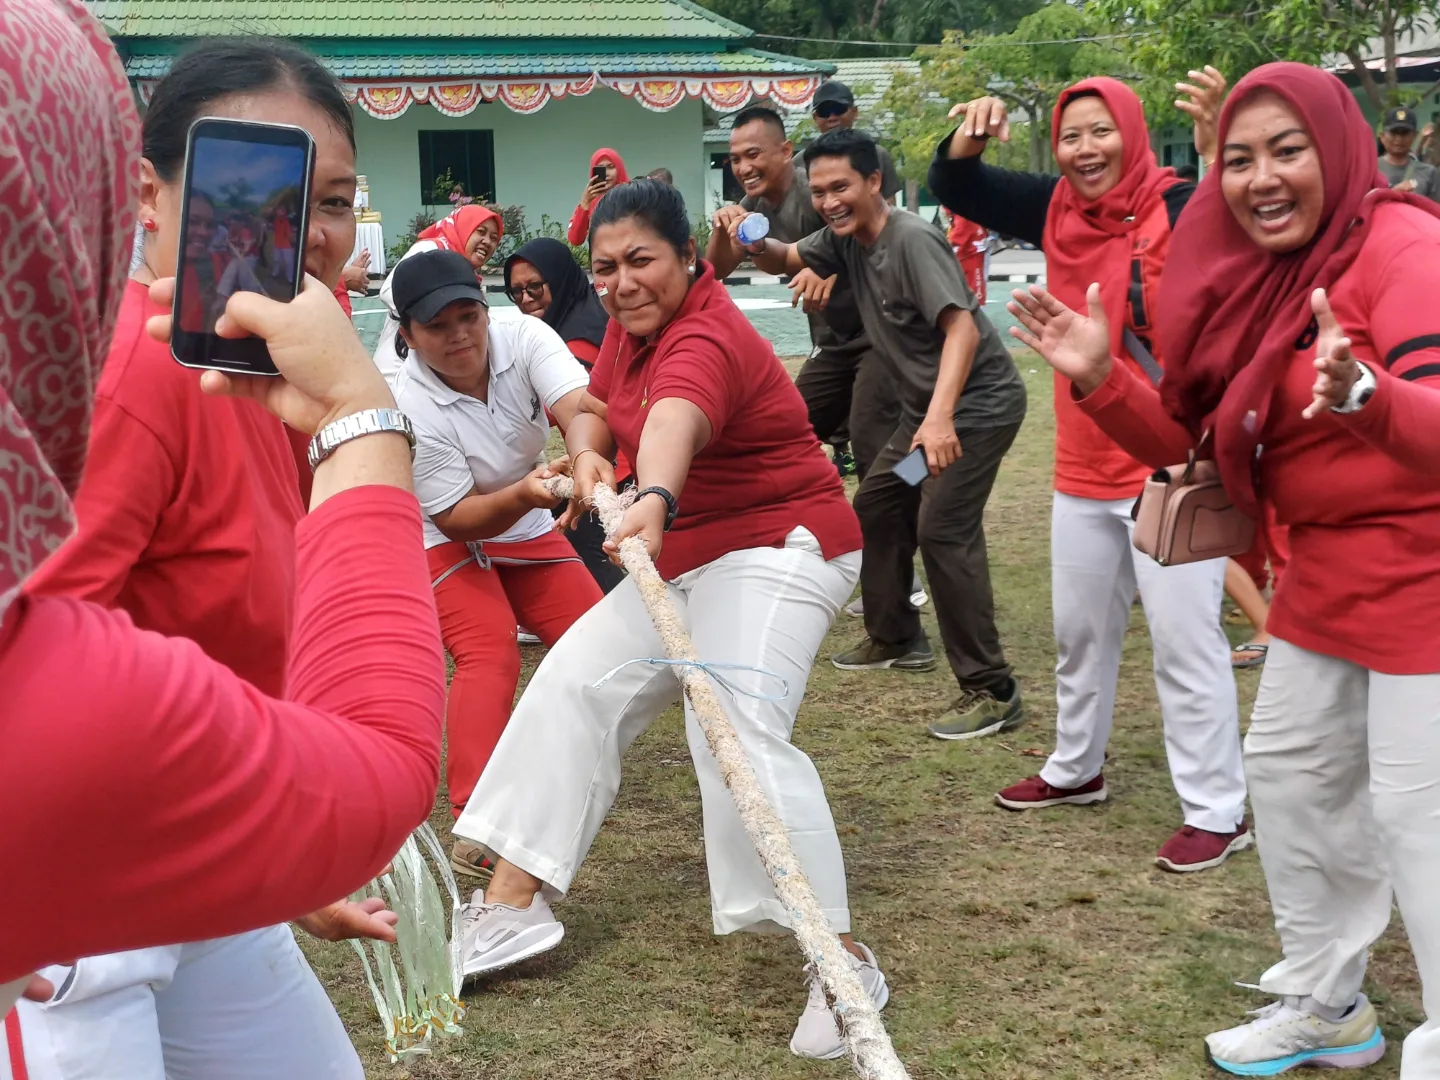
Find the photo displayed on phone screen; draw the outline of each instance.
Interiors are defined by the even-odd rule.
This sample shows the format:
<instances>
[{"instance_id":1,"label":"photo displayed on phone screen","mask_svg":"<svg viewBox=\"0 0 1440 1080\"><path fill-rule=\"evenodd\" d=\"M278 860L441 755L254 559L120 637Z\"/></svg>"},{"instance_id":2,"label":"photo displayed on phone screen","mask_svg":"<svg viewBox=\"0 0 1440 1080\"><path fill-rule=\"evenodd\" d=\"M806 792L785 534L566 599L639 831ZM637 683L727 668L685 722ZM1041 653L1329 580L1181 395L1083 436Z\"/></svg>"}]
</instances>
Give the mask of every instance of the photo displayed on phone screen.
<instances>
[{"instance_id":1,"label":"photo displayed on phone screen","mask_svg":"<svg viewBox=\"0 0 1440 1080\"><path fill-rule=\"evenodd\" d=\"M257 292L285 302L295 297L300 266L297 256L306 200L307 150L303 145L251 142L198 135L194 141L182 268L180 328L189 334L211 334L230 297L238 291Z\"/></svg>"}]
</instances>

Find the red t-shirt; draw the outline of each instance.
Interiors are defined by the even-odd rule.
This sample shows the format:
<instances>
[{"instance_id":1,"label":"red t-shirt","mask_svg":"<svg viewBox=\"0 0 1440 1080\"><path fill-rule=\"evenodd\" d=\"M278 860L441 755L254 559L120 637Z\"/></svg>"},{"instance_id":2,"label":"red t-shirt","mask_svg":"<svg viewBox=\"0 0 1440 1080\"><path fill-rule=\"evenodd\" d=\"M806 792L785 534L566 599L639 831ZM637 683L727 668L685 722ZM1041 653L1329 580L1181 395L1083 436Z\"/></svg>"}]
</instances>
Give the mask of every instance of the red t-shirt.
<instances>
[{"instance_id":1,"label":"red t-shirt","mask_svg":"<svg viewBox=\"0 0 1440 1080\"><path fill-rule=\"evenodd\" d=\"M1440 483L1440 344L1436 343L1432 306L1440 292L1440 221L1413 207L1389 204L1379 207L1363 248L1327 294L1337 320L1350 338L1355 356L1377 374L1377 391L1359 413L1303 419L1302 410L1312 402L1314 347L1297 352L1271 406L1263 443L1259 496L1273 505L1278 522L1289 527L1290 556L1274 598L1267 630L1292 644L1391 675L1440 674ZM1182 462L1193 439L1163 411L1156 391L1127 365L1116 364L1109 380L1078 405L1132 452L1156 468Z\"/></svg>"},{"instance_id":2,"label":"red t-shirt","mask_svg":"<svg viewBox=\"0 0 1440 1080\"><path fill-rule=\"evenodd\" d=\"M679 515L665 540L657 569L669 580L738 549L779 546L794 528L803 526L815 535L827 560L861 548L860 528L837 473L811 429L804 401L771 347L734 304L708 264L701 264L701 272L675 316L652 344L623 332L615 356L604 349L591 374L590 394L607 403L607 423L624 455L634 462L649 406L672 396L692 402L704 412L712 427L712 439L694 458L679 501Z\"/></svg>"},{"instance_id":3,"label":"red t-shirt","mask_svg":"<svg viewBox=\"0 0 1440 1080\"><path fill-rule=\"evenodd\" d=\"M345 896L378 872L433 806L438 774L445 668L415 496L397 488L370 485L335 494L295 529L297 623L286 702L264 695L188 641L135 629L128 615L64 597L22 596L0 618L0 682L5 746L0 761L0 861L8 870L0 938L0 982L77 956L227 935L293 918ZM96 883L104 896L103 915L96 912Z\"/></svg>"},{"instance_id":4,"label":"red t-shirt","mask_svg":"<svg viewBox=\"0 0 1440 1080\"><path fill-rule=\"evenodd\" d=\"M302 514L295 461L282 423L251 401L202 394L197 371L178 365L166 345L145 334L145 319L163 312L150 302L146 286L129 282L111 348L99 381L86 470L76 501L78 531L26 583L26 591L38 595L65 595L125 610L141 628L194 639L206 653L270 695L281 694L294 591L294 529Z\"/></svg>"}]
</instances>

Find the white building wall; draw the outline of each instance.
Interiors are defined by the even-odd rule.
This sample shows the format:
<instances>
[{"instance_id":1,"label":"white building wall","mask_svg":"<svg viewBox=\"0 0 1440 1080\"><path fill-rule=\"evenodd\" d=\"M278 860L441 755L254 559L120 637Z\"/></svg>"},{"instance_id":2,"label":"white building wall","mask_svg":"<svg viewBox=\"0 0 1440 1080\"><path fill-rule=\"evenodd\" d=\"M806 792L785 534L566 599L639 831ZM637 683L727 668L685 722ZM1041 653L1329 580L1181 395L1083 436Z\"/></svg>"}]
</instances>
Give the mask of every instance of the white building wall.
<instances>
[{"instance_id":1,"label":"white building wall","mask_svg":"<svg viewBox=\"0 0 1440 1080\"><path fill-rule=\"evenodd\" d=\"M632 178L663 166L671 170L693 218L706 210L706 163L702 139L702 106L698 99L688 99L669 112L657 113L602 87L583 97L553 100L537 113L522 115L497 102L478 106L470 115L454 120L425 105L414 105L398 119L379 120L355 107L359 173L367 176L372 206L381 212L388 246L422 207L418 132L425 130L491 129L494 135L496 202L525 206L527 226L537 229L544 214L566 224L588 179L590 154L598 147L611 146L621 154Z\"/></svg>"}]
</instances>

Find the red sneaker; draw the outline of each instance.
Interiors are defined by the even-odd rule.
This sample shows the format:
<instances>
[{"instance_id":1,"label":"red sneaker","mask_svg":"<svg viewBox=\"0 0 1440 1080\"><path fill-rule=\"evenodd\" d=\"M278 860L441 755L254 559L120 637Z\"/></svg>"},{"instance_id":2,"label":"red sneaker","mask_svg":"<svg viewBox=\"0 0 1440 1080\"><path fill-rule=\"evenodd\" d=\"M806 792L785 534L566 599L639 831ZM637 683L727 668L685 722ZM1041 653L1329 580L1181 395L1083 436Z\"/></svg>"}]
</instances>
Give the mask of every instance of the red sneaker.
<instances>
[{"instance_id":1,"label":"red sneaker","mask_svg":"<svg viewBox=\"0 0 1440 1080\"><path fill-rule=\"evenodd\" d=\"M1056 788L1048 784L1039 776L1033 776L996 794L995 801L1001 807L1017 811L1067 804L1086 805L1102 802L1108 798L1108 793L1102 773L1085 784L1071 789Z\"/></svg>"},{"instance_id":2,"label":"red sneaker","mask_svg":"<svg viewBox=\"0 0 1440 1080\"><path fill-rule=\"evenodd\" d=\"M1219 866L1233 853L1252 846L1253 838L1247 822L1243 821L1235 831L1228 833L1216 833L1185 825L1169 839L1158 852L1156 862L1162 869L1178 873L1195 872Z\"/></svg>"}]
</instances>

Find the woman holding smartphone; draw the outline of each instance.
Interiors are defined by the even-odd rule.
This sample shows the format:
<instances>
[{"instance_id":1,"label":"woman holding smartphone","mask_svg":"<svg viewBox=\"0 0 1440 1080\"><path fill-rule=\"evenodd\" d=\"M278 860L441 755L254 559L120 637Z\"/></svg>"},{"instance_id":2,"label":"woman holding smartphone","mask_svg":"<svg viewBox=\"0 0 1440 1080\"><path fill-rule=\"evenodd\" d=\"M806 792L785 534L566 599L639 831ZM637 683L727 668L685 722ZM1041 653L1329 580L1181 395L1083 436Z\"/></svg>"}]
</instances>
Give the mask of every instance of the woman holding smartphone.
<instances>
[{"instance_id":1,"label":"woman holding smartphone","mask_svg":"<svg viewBox=\"0 0 1440 1080\"><path fill-rule=\"evenodd\" d=\"M281 42L229 37L202 43L177 59L155 90L143 123L138 214L147 239L142 260L125 289L110 351L97 387L87 470L75 498L78 532L29 579L26 590L36 596L73 598L124 611L141 628L190 639L262 694L278 697L285 691L297 589L295 532L302 515L296 464L282 423L252 401L203 395L195 372L175 362L168 345L145 334L146 320L165 313L149 297L154 281L175 276L187 135L195 118L205 116L299 125L314 137L315 160L304 268L331 290L354 246L355 153L351 113L335 80L309 54ZM59 994L22 1018L48 1032L28 1045L49 1047L66 1068L131 1078L232 1078L276 1080L358 1079L363 1071L344 1028L285 925L218 940L83 959L52 975ZM373 914L342 903L316 913L301 924L323 937L376 936Z\"/></svg>"},{"instance_id":2,"label":"woman holding smartphone","mask_svg":"<svg viewBox=\"0 0 1440 1080\"><path fill-rule=\"evenodd\" d=\"M623 160L616 150L606 147L595 151L590 160L590 171L584 191L569 224L567 238L571 245L578 246L586 243L589 237L591 212L598 200L617 185L628 182L629 177Z\"/></svg>"}]
</instances>

